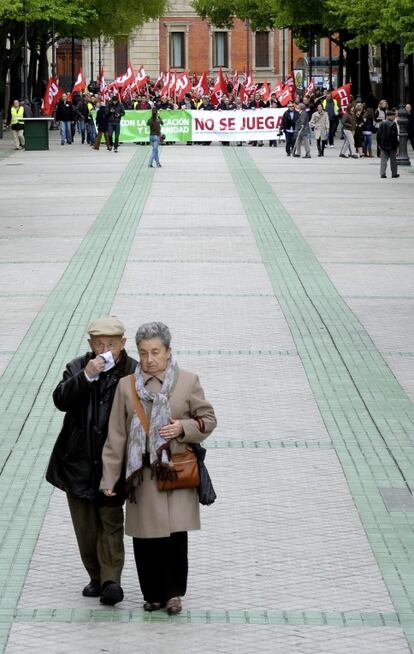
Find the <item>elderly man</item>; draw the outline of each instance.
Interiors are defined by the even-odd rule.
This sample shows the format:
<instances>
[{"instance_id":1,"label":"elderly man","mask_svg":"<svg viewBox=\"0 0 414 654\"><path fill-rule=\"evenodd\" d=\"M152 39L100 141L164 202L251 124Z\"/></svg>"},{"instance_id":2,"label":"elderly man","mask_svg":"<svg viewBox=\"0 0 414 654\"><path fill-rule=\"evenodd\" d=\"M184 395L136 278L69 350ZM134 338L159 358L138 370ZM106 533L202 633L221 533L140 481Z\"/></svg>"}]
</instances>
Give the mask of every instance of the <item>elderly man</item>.
<instances>
[{"instance_id":1,"label":"elderly man","mask_svg":"<svg viewBox=\"0 0 414 654\"><path fill-rule=\"evenodd\" d=\"M102 474L102 450L107 437L109 417L116 388L120 379L133 373L137 365L137 361L128 356L125 350L124 326L116 317L108 316L93 321L88 328L90 352L69 362L53 394L53 399L57 408L66 413L63 426L52 453L45 478L53 485L66 492L70 511L82 562L90 577L90 581L83 589L82 594L87 597L99 597L102 604L113 605L123 599L123 591L120 584L124 558L123 531L123 507L124 498L122 477L115 497L107 498L99 492L99 484Z\"/></svg>"},{"instance_id":2,"label":"elderly man","mask_svg":"<svg viewBox=\"0 0 414 654\"><path fill-rule=\"evenodd\" d=\"M299 103L298 110L299 115L295 124L295 143L293 157L300 157L301 153L301 146L303 145L305 149L305 154L302 158L311 158L309 142L309 135L310 131L309 122L309 116L305 106L303 103Z\"/></svg>"}]
</instances>

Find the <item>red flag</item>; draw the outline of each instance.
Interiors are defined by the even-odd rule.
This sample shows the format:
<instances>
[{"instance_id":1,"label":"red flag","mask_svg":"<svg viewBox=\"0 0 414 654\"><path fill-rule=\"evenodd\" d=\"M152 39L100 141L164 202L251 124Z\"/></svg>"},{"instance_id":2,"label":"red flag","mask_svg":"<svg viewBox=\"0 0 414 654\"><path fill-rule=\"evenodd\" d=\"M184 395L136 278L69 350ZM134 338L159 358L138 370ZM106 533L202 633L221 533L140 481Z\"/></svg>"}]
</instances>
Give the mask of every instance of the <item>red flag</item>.
<instances>
[{"instance_id":1,"label":"red flag","mask_svg":"<svg viewBox=\"0 0 414 654\"><path fill-rule=\"evenodd\" d=\"M241 99L243 103L246 103L248 101L248 97L249 97L246 91L245 87L243 83L240 83L239 86L237 96Z\"/></svg>"},{"instance_id":2,"label":"red flag","mask_svg":"<svg viewBox=\"0 0 414 654\"><path fill-rule=\"evenodd\" d=\"M170 71L168 71L165 76L163 82L163 84L161 88L161 96L166 95L168 94L170 83Z\"/></svg>"},{"instance_id":3,"label":"red flag","mask_svg":"<svg viewBox=\"0 0 414 654\"><path fill-rule=\"evenodd\" d=\"M154 90L155 90L160 86L162 85L164 77L164 73L161 71L157 79L152 88Z\"/></svg>"},{"instance_id":4,"label":"red flag","mask_svg":"<svg viewBox=\"0 0 414 654\"><path fill-rule=\"evenodd\" d=\"M253 81L252 75L252 71L250 71L250 73L247 78L245 86L247 93L250 94L256 91L257 87L257 83L256 85Z\"/></svg>"},{"instance_id":5,"label":"red flag","mask_svg":"<svg viewBox=\"0 0 414 654\"><path fill-rule=\"evenodd\" d=\"M191 80L186 72L184 72L177 78L176 83L175 90L177 98L177 102L181 102L186 94L191 90L192 86Z\"/></svg>"},{"instance_id":6,"label":"red flag","mask_svg":"<svg viewBox=\"0 0 414 654\"><path fill-rule=\"evenodd\" d=\"M277 96L281 94L283 87L283 85L281 81L277 82L272 92L273 93Z\"/></svg>"},{"instance_id":7,"label":"red flag","mask_svg":"<svg viewBox=\"0 0 414 654\"><path fill-rule=\"evenodd\" d=\"M343 86L337 88L336 90L332 91L332 98L336 100L339 106L342 113L346 110L350 102L351 87L351 83L348 83Z\"/></svg>"},{"instance_id":8,"label":"red flag","mask_svg":"<svg viewBox=\"0 0 414 654\"><path fill-rule=\"evenodd\" d=\"M296 92L296 87L295 80L293 72L289 74L285 81L285 86L286 84L289 88L293 99Z\"/></svg>"},{"instance_id":9,"label":"red flag","mask_svg":"<svg viewBox=\"0 0 414 654\"><path fill-rule=\"evenodd\" d=\"M176 80L176 75L175 70L170 76L170 80L167 94L171 97L175 96Z\"/></svg>"},{"instance_id":10,"label":"red flag","mask_svg":"<svg viewBox=\"0 0 414 654\"><path fill-rule=\"evenodd\" d=\"M305 93L305 97L309 97L314 93L315 89L315 84L313 78L310 81Z\"/></svg>"},{"instance_id":11,"label":"red flag","mask_svg":"<svg viewBox=\"0 0 414 654\"><path fill-rule=\"evenodd\" d=\"M260 89L257 91L263 100L266 101L269 99L270 95L270 89L268 84L266 80L262 85Z\"/></svg>"},{"instance_id":12,"label":"red flag","mask_svg":"<svg viewBox=\"0 0 414 654\"><path fill-rule=\"evenodd\" d=\"M126 72L121 76L117 77L114 81L118 88L122 88L133 82L135 78L133 68L131 64L129 62Z\"/></svg>"},{"instance_id":13,"label":"red flag","mask_svg":"<svg viewBox=\"0 0 414 654\"><path fill-rule=\"evenodd\" d=\"M227 94L227 86L220 66L216 81L212 91L211 99L212 103L216 106L221 100L223 96Z\"/></svg>"},{"instance_id":14,"label":"red flag","mask_svg":"<svg viewBox=\"0 0 414 654\"><path fill-rule=\"evenodd\" d=\"M289 101L293 100L292 94L288 84L286 83L283 87L281 91L277 96L278 101L282 106L283 107L287 105Z\"/></svg>"},{"instance_id":15,"label":"red flag","mask_svg":"<svg viewBox=\"0 0 414 654\"><path fill-rule=\"evenodd\" d=\"M74 85L71 93L74 94L75 92L79 92L83 93L85 90L87 85L85 79L82 67L81 67L79 72L78 77Z\"/></svg>"},{"instance_id":16,"label":"red flag","mask_svg":"<svg viewBox=\"0 0 414 654\"><path fill-rule=\"evenodd\" d=\"M207 75L204 71L200 80L196 86L194 88L194 93L197 93L200 97L205 96L209 94L209 89Z\"/></svg>"},{"instance_id":17,"label":"red flag","mask_svg":"<svg viewBox=\"0 0 414 654\"><path fill-rule=\"evenodd\" d=\"M192 83L195 88L199 82L198 77L196 72L194 72L192 78Z\"/></svg>"},{"instance_id":18,"label":"red flag","mask_svg":"<svg viewBox=\"0 0 414 654\"><path fill-rule=\"evenodd\" d=\"M137 90L146 85L147 81L147 77L143 66L142 64L139 68L137 73L135 77L135 84L134 84Z\"/></svg>"},{"instance_id":19,"label":"red flag","mask_svg":"<svg viewBox=\"0 0 414 654\"><path fill-rule=\"evenodd\" d=\"M42 103L41 110L44 115L48 116L52 116L55 107L57 103L63 94L63 90L59 86L59 78L53 78L49 78L44 97Z\"/></svg>"}]
</instances>

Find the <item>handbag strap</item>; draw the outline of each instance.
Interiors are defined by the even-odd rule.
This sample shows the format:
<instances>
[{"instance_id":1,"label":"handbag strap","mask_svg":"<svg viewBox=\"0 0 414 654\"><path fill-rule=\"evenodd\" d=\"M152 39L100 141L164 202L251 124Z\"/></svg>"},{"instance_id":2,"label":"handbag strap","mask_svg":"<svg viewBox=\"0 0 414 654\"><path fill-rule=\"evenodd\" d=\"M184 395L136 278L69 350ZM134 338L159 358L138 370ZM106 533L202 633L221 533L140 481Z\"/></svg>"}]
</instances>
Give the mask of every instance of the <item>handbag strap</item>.
<instances>
[{"instance_id":1,"label":"handbag strap","mask_svg":"<svg viewBox=\"0 0 414 654\"><path fill-rule=\"evenodd\" d=\"M131 394L135 410L136 413L144 429L147 435L149 431L149 420L144 410L136 390L135 383L135 374L130 375L131 389Z\"/></svg>"}]
</instances>

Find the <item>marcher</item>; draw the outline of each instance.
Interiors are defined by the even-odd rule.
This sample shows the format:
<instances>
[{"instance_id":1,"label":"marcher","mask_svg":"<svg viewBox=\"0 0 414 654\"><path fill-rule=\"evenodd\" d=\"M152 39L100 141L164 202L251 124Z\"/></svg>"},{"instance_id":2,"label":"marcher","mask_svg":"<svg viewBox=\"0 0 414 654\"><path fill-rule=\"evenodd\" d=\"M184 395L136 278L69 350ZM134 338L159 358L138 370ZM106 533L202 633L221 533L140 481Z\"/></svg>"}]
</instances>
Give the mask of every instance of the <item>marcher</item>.
<instances>
[{"instance_id":1,"label":"marcher","mask_svg":"<svg viewBox=\"0 0 414 654\"><path fill-rule=\"evenodd\" d=\"M364 109L362 103L357 103L355 107L355 120L354 143L357 154L361 157L363 153L363 139L364 117Z\"/></svg>"},{"instance_id":2,"label":"marcher","mask_svg":"<svg viewBox=\"0 0 414 654\"><path fill-rule=\"evenodd\" d=\"M334 139L338 125L339 121L339 106L337 100L333 98L331 91L328 91L325 98L322 102L323 109L327 112L329 119L330 126L328 139L330 148L334 148Z\"/></svg>"},{"instance_id":3,"label":"marcher","mask_svg":"<svg viewBox=\"0 0 414 654\"><path fill-rule=\"evenodd\" d=\"M179 368L170 348L171 335L167 326L159 322L142 324L135 335L140 360L132 380L137 394L150 421L149 434L144 429L134 410L130 377L121 380L115 396L110 419L108 437L103 452L103 475L100 487L108 497L112 497L115 484L122 474L122 464L126 457L127 500L125 533L133 538L134 555L146 612L158 610L166 606L169 614L179 613L182 609L181 597L186 594L188 567L188 531L200 529L199 503L196 489L183 489L168 491L158 491L157 479L162 479L169 469L169 453L185 453L187 444L202 442L216 427L216 418L212 407L205 397L197 375Z\"/></svg>"},{"instance_id":4,"label":"marcher","mask_svg":"<svg viewBox=\"0 0 414 654\"><path fill-rule=\"evenodd\" d=\"M95 121L96 119L97 133L94 149L99 150L102 137L104 137L107 149L109 150L111 149L109 140L108 131L108 124L106 108L99 100L96 104L97 111Z\"/></svg>"},{"instance_id":5,"label":"marcher","mask_svg":"<svg viewBox=\"0 0 414 654\"><path fill-rule=\"evenodd\" d=\"M289 101L287 106L287 110L283 114L281 122L280 130L284 131L286 144L285 147L287 156L291 156L295 141L295 127L299 114L294 107L293 101Z\"/></svg>"},{"instance_id":6,"label":"marcher","mask_svg":"<svg viewBox=\"0 0 414 654\"><path fill-rule=\"evenodd\" d=\"M405 107L408 117L408 124L407 129L408 135L408 139L411 144L411 146L414 150L414 116L412 112L412 105L410 104L406 104Z\"/></svg>"},{"instance_id":7,"label":"marcher","mask_svg":"<svg viewBox=\"0 0 414 654\"><path fill-rule=\"evenodd\" d=\"M56 121L59 125L60 131L61 145L65 145L65 139L67 144L72 144L72 123L75 119L75 114L72 102L68 101L68 96L64 93L61 99L58 103L56 113Z\"/></svg>"},{"instance_id":8,"label":"marcher","mask_svg":"<svg viewBox=\"0 0 414 654\"><path fill-rule=\"evenodd\" d=\"M372 157L372 135L374 131L374 113L372 108L367 108L364 113L363 120L363 150L365 157Z\"/></svg>"},{"instance_id":9,"label":"marcher","mask_svg":"<svg viewBox=\"0 0 414 654\"><path fill-rule=\"evenodd\" d=\"M10 124L12 131L15 144L15 149L20 150L25 147L24 128L24 106L21 106L19 100L14 100L13 104L11 108L11 115Z\"/></svg>"},{"instance_id":10,"label":"marcher","mask_svg":"<svg viewBox=\"0 0 414 654\"><path fill-rule=\"evenodd\" d=\"M295 127L295 141L293 157L300 157L301 151L301 146L303 145L305 149L305 154L303 158L311 158L309 140L309 134L310 130L309 125L309 119L308 112L306 112L304 103L299 103L298 108L299 116L296 122Z\"/></svg>"},{"instance_id":11,"label":"marcher","mask_svg":"<svg viewBox=\"0 0 414 654\"><path fill-rule=\"evenodd\" d=\"M115 391L121 378L132 373L138 362L127 355L125 349L124 326L116 317L108 316L93 321L88 328L90 352L69 362L63 375L53 394L55 406L66 413L62 428L52 453L46 475L47 480L66 494L82 562L91 580L83 589L82 594L88 597L100 597L101 603L112 605L122 600L121 574L124 561L123 528L123 509L124 495L121 482L114 498L106 498L99 491L102 468L101 454L107 435L109 416Z\"/></svg>"},{"instance_id":12,"label":"marcher","mask_svg":"<svg viewBox=\"0 0 414 654\"><path fill-rule=\"evenodd\" d=\"M122 116L125 114L125 110L122 104L119 100L118 96L113 96L109 102L106 111L108 129L108 133L111 151L113 147L115 153L118 153L120 130L120 124ZM115 140L113 140L113 135L115 135Z\"/></svg>"},{"instance_id":13,"label":"marcher","mask_svg":"<svg viewBox=\"0 0 414 654\"><path fill-rule=\"evenodd\" d=\"M318 104L316 112L312 116L310 121L310 125L314 130L318 151L318 156L322 157L324 154L325 147L328 139L330 123L329 122L329 118L327 112L323 110L322 104Z\"/></svg>"},{"instance_id":14,"label":"marcher","mask_svg":"<svg viewBox=\"0 0 414 654\"><path fill-rule=\"evenodd\" d=\"M378 130L382 122L386 120L387 116L388 104L387 100L381 99L376 110L374 114L374 126L376 130ZM380 154L380 149L377 142L377 156L379 159L381 152Z\"/></svg>"},{"instance_id":15,"label":"marcher","mask_svg":"<svg viewBox=\"0 0 414 654\"><path fill-rule=\"evenodd\" d=\"M352 159L359 158L356 152L354 142L355 120L355 110L353 105L349 104L345 111L341 121L343 128L344 139L339 156L343 158L347 158L350 156L344 153L349 150Z\"/></svg>"},{"instance_id":16,"label":"marcher","mask_svg":"<svg viewBox=\"0 0 414 654\"><path fill-rule=\"evenodd\" d=\"M396 110L387 110L386 119L381 121L377 134L377 143L380 150L380 177L385 178L387 177L386 173L388 160L390 160L391 174L394 179L399 177L396 157L399 144L398 128L395 121L396 117Z\"/></svg>"},{"instance_id":17,"label":"marcher","mask_svg":"<svg viewBox=\"0 0 414 654\"><path fill-rule=\"evenodd\" d=\"M161 139L161 125L163 125L163 121L159 115L156 107L152 108L151 118L146 122L150 129L150 143L152 147L150 158L148 166L152 167L153 162L155 161L157 167L161 167L159 159L159 147Z\"/></svg>"}]
</instances>

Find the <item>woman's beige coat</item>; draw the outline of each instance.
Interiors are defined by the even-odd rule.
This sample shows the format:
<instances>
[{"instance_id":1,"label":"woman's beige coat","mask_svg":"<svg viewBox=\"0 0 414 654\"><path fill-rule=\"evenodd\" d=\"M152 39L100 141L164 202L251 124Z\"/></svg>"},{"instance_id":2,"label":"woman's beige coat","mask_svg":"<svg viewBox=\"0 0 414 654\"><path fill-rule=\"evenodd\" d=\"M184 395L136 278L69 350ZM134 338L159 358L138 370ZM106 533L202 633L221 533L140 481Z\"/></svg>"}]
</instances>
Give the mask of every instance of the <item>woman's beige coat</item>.
<instances>
[{"instance_id":1,"label":"woman's beige coat","mask_svg":"<svg viewBox=\"0 0 414 654\"><path fill-rule=\"evenodd\" d=\"M165 492L158 491L156 479L151 480L151 470L144 468L144 481L136 488L136 504L126 501L126 518L125 531L127 535L139 538L152 538L167 537L174 532L187 531L200 529L200 519L198 495L196 489L183 489ZM185 451L185 443L201 443L216 427L216 420L213 408L205 398L198 378L194 373L179 369L177 380L169 398L172 418L181 420L184 434L177 439L171 440L171 452ZM108 436L103 451L103 476L99 488L112 490L121 473L127 445L134 409L130 391L130 375L120 380L115 395L109 422ZM153 392L160 392L161 384L157 378L144 374L144 382L148 378L147 389ZM201 433L198 422L193 418L202 418L206 430ZM143 403L146 414L150 415L152 403Z\"/></svg>"},{"instance_id":2,"label":"woman's beige coat","mask_svg":"<svg viewBox=\"0 0 414 654\"><path fill-rule=\"evenodd\" d=\"M312 116L310 122L310 126L314 128L314 134L316 139L320 138L323 140L327 140L329 132L329 118L326 110L321 113L315 111Z\"/></svg>"}]
</instances>

